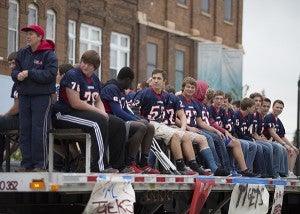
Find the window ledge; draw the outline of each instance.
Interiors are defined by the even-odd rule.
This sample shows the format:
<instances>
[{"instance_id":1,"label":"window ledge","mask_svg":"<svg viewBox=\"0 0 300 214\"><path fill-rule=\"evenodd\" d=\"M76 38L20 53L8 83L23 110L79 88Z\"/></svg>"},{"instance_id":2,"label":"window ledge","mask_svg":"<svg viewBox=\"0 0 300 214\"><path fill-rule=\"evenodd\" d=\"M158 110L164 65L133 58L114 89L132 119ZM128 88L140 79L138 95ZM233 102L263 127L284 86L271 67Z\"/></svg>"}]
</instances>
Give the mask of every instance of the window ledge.
<instances>
[{"instance_id":1,"label":"window ledge","mask_svg":"<svg viewBox=\"0 0 300 214\"><path fill-rule=\"evenodd\" d=\"M230 21L228 21L224 20L224 22L225 24L233 26L233 23Z\"/></svg>"},{"instance_id":2,"label":"window ledge","mask_svg":"<svg viewBox=\"0 0 300 214\"><path fill-rule=\"evenodd\" d=\"M184 9L188 9L188 6L183 4L177 3L177 7L178 6Z\"/></svg>"},{"instance_id":3,"label":"window ledge","mask_svg":"<svg viewBox=\"0 0 300 214\"><path fill-rule=\"evenodd\" d=\"M204 11L201 11L201 15L211 18L211 14L208 13Z\"/></svg>"}]
</instances>

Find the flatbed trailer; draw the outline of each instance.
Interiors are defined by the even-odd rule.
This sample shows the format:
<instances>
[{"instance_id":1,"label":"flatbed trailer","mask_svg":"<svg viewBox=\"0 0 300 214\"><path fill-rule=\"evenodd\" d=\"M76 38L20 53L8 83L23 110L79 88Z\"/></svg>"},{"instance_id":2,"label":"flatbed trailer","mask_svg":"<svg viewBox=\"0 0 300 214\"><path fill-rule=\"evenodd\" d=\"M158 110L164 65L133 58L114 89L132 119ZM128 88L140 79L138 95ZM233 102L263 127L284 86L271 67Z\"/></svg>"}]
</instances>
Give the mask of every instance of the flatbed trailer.
<instances>
[{"instance_id":1,"label":"flatbed trailer","mask_svg":"<svg viewBox=\"0 0 300 214\"><path fill-rule=\"evenodd\" d=\"M238 177L193 176L171 175L119 174L74 173L48 172L32 173L34 172L18 173L8 172L6 173L0 173L0 213L62 213L66 212L75 213L82 213L86 206L96 183L100 181L106 181L113 178L128 182L132 185L136 199L134 206L134 213L188 213L191 207L191 203L194 193L196 182L208 183L212 190L207 192L207 200L203 199L205 203L202 209L201 213L227 213L228 206L234 186L238 184L253 184L265 186L270 195L271 205L276 185L284 185L284 194L281 213L298 213L297 208L300 208L300 179L269 179ZM177 206L173 206L175 202Z\"/></svg>"}]
</instances>

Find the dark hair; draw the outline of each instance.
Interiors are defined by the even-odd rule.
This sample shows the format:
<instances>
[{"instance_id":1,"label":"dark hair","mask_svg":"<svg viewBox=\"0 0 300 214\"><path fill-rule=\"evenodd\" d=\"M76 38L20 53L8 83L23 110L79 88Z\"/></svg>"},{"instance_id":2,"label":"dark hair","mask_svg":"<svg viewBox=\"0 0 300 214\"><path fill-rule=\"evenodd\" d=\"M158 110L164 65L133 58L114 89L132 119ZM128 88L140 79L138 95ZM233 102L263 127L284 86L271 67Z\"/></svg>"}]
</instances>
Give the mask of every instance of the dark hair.
<instances>
[{"instance_id":1,"label":"dark hair","mask_svg":"<svg viewBox=\"0 0 300 214\"><path fill-rule=\"evenodd\" d=\"M8 55L7 60L8 62L14 60L15 60L17 53L18 52L13 52Z\"/></svg>"},{"instance_id":2,"label":"dark hair","mask_svg":"<svg viewBox=\"0 0 300 214\"><path fill-rule=\"evenodd\" d=\"M265 97L263 99L264 102L268 102L271 103L271 100L269 98Z\"/></svg>"},{"instance_id":3,"label":"dark hair","mask_svg":"<svg viewBox=\"0 0 300 214\"><path fill-rule=\"evenodd\" d=\"M225 93L225 94L224 98L229 100L228 101L230 104L232 101L232 97L230 93Z\"/></svg>"},{"instance_id":4,"label":"dark hair","mask_svg":"<svg viewBox=\"0 0 300 214\"><path fill-rule=\"evenodd\" d=\"M167 85L166 84L165 89L168 93L172 93L175 94L175 90L174 86L170 85Z\"/></svg>"},{"instance_id":5,"label":"dark hair","mask_svg":"<svg viewBox=\"0 0 300 214\"><path fill-rule=\"evenodd\" d=\"M141 85L141 88L144 89L150 86L149 85L147 82L148 81L143 81L138 83L142 84Z\"/></svg>"},{"instance_id":6,"label":"dark hair","mask_svg":"<svg viewBox=\"0 0 300 214\"><path fill-rule=\"evenodd\" d=\"M66 63L59 65L58 70L59 68L59 74L61 75L65 74L65 73L73 68L74 68L72 64Z\"/></svg>"},{"instance_id":7,"label":"dark hair","mask_svg":"<svg viewBox=\"0 0 300 214\"><path fill-rule=\"evenodd\" d=\"M284 104L282 100L275 100L273 103L273 108L276 103L283 105L284 108Z\"/></svg>"},{"instance_id":8,"label":"dark hair","mask_svg":"<svg viewBox=\"0 0 300 214\"><path fill-rule=\"evenodd\" d=\"M244 110L248 110L246 109L255 105L255 103L253 99L249 98L245 97L247 98L243 98L240 104L240 106L241 110L246 111Z\"/></svg>"},{"instance_id":9,"label":"dark hair","mask_svg":"<svg viewBox=\"0 0 300 214\"><path fill-rule=\"evenodd\" d=\"M129 67L125 67L121 68L117 76L117 79L122 80L127 79L125 78L130 78L128 79L133 80L134 78L134 74L133 70Z\"/></svg>"},{"instance_id":10,"label":"dark hair","mask_svg":"<svg viewBox=\"0 0 300 214\"><path fill-rule=\"evenodd\" d=\"M254 99L256 97L260 97L263 102L263 98L262 94L261 94L257 92L250 94L249 98Z\"/></svg>"},{"instance_id":11,"label":"dark hair","mask_svg":"<svg viewBox=\"0 0 300 214\"><path fill-rule=\"evenodd\" d=\"M221 90L217 90L215 91L214 92L213 97L220 96L225 97L225 93Z\"/></svg>"},{"instance_id":12,"label":"dark hair","mask_svg":"<svg viewBox=\"0 0 300 214\"><path fill-rule=\"evenodd\" d=\"M88 50L86 51L82 54L81 59L80 61L88 64L92 64L94 66L95 70L99 68L100 64L100 55L94 50Z\"/></svg>"},{"instance_id":13,"label":"dark hair","mask_svg":"<svg viewBox=\"0 0 300 214\"><path fill-rule=\"evenodd\" d=\"M233 105L234 105L238 108L240 108L241 101L239 100L235 100L237 101L233 101L232 104Z\"/></svg>"},{"instance_id":14,"label":"dark hair","mask_svg":"<svg viewBox=\"0 0 300 214\"><path fill-rule=\"evenodd\" d=\"M183 91L185 86L188 84L195 86L195 88L197 88L197 84L196 79L195 79L192 77L185 77L182 83L182 91Z\"/></svg>"},{"instance_id":15,"label":"dark hair","mask_svg":"<svg viewBox=\"0 0 300 214\"><path fill-rule=\"evenodd\" d=\"M166 71L163 70L159 68L157 68L152 71L152 76L155 74L161 73L163 77L164 82L166 79L167 81L167 75Z\"/></svg>"}]
</instances>

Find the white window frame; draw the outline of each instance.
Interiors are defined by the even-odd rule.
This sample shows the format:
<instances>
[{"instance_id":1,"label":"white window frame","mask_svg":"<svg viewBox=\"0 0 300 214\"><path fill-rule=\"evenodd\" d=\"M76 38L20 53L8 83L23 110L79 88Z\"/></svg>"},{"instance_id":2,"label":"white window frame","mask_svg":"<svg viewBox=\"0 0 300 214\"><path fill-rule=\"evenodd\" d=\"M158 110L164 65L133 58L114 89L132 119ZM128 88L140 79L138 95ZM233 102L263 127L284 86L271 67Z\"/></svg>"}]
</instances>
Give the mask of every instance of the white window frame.
<instances>
[{"instance_id":1,"label":"white window frame","mask_svg":"<svg viewBox=\"0 0 300 214\"><path fill-rule=\"evenodd\" d=\"M110 47L111 52L110 53L110 64L111 78L115 78L121 68L125 66L129 66L130 58L130 36L123 34L115 32L112 32L111 34ZM115 61L113 61L112 53L114 50L116 54ZM122 40L126 39L126 45L122 45ZM117 38L116 39L116 43L113 42L113 37ZM122 58L122 57L126 55L127 56L126 59ZM111 73L114 72L116 73Z\"/></svg>"},{"instance_id":2,"label":"white window frame","mask_svg":"<svg viewBox=\"0 0 300 214\"><path fill-rule=\"evenodd\" d=\"M76 22L72 20L69 20L68 23L68 62L71 64L75 64L76 62L75 50L76 46ZM72 50L72 53L70 53L71 51L69 50ZM69 26L72 25L73 25L73 27ZM70 47L71 46L73 47Z\"/></svg>"},{"instance_id":3,"label":"white window frame","mask_svg":"<svg viewBox=\"0 0 300 214\"><path fill-rule=\"evenodd\" d=\"M15 0L9 0L9 5L14 4L16 5L16 10L17 10L15 14L12 14L12 18L10 15L10 9L8 9L8 39L7 50L9 55L10 53L18 50L19 30L18 32L19 14L19 3ZM12 25L14 24L15 26ZM17 20L14 20L15 19Z\"/></svg>"},{"instance_id":4,"label":"white window frame","mask_svg":"<svg viewBox=\"0 0 300 214\"><path fill-rule=\"evenodd\" d=\"M80 29L80 48L79 52L80 52L79 56L81 57L83 53L87 50L94 50L99 53L100 57L101 56L102 38L102 29L91 25L85 24L81 24ZM93 39L92 36L92 31L100 32L99 33L99 38L97 39ZM101 64L98 71L98 74L100 80L101 78ZM86 45L86 49L82 49L82 44ZM85 38L82 33L86 33L87 35L87 37ZM84 27L85 28L87 29L87 32L83 32ZM97 47L97 49L96 49L92 47Z\"/></svg>"},{"instance_id":5,"label":"white window frame","mask_svg":"<svg viewBox=\"0 0 300 214\"><path fill-rule=\"evenodd\" d=\"M28 6L28 25L37 24L38 16L38 9L36 5L31 3ZM31 10L34 13L30 13ZM33 21L30 20L32 19Z\"/></svg>"},{"instance_id":6,"label":"white window frame","mask_svg":"<svg viewBox=\"0 0 300 214\"><path fill-rule=\"evenodd\" d=\"M46 33L46 38L51 40L55 41L56 27L56 15L54 11L55 10L49 9L47 11L47 16ZM53 22L50 22L49 18L52 17L53 17Z\"/></svg>"}]
</instances>

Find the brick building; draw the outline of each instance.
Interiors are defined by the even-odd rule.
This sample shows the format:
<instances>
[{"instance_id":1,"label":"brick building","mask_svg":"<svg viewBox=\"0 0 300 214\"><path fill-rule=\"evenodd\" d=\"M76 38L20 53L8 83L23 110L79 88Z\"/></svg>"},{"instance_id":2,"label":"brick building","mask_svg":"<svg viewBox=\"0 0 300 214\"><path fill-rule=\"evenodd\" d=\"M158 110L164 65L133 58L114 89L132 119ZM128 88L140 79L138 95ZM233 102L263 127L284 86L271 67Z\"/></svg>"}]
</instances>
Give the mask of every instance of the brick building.
<instances>
[{"instance_id":1,"label":"brick building","mask_svg":"<svg viewBox=\"0 0 300 214\"><path fill-rule=\"evenodd\" d=\"M240 97L242 84L242 16L243 0L2 0L0 4L0 18L1 22L0 31L0 74L8 75L7 55L25 45L24 34L19 30L24 26L35 23L42 26L46 30L47 38L54 40L56 44L56 50L60 63L68 62L75 63L79 60L81 53L88 49L95 49L100 53L102 61L99 76L103 82L116 75L118 70L124 66L131 66L136 74L135 85L140 81L146 80L151 74L152 68L159 67L165 69L168 73L168 84L174 85L178 91L181 87L181 82L184 77L189 75L199 79L203 79L209 82L211 87L229 92L237 93L236 97Z\"/></svg>"}]
</instances>

